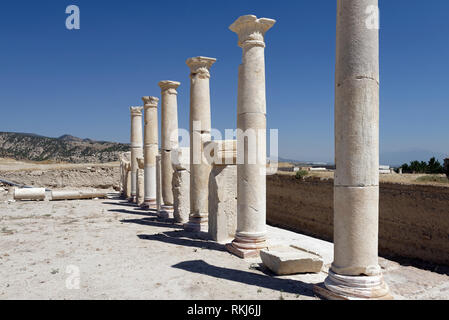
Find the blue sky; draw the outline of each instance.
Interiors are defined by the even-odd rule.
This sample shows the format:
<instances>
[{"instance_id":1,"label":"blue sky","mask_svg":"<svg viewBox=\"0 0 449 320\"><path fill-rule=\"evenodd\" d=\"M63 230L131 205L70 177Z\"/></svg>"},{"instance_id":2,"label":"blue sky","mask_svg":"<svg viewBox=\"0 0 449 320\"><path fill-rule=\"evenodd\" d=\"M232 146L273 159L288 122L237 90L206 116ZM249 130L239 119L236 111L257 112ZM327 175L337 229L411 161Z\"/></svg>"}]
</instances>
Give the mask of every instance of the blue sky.
<instances>
[{"instance_id":1,"label":"blue sky","mask_svg":"<svg viewBox=\"0 0 449 320\"><path fill-rule=\"evenodd\" d=\"M129 142L129 105L141 105L140 97L144 95L160 96L158 80L180 80L178 100L179 127L188 128L189 90L189 70L185 62L187 58L200 55L218 58L211 70L211 98L213 127L222 130L236 127L237 68L241 61L241 50L237 45L237 36L227 28L240 15L249 14L276 19L278 23L267 33L266 63L268 127L279 129L279 154L283 157L302 160L333 161L333 128L336 0L306 0L150 1L83 0L79 1L3 1L0 7L0 131L30 132L55 137L66 133L85 138ZM381 0L381 77L380 140L381 154L419 149L449 155L449 0ZM81 13L81 30L67 30L65 8L71 4L79 5Z\"/></svg>"}]
</instances>

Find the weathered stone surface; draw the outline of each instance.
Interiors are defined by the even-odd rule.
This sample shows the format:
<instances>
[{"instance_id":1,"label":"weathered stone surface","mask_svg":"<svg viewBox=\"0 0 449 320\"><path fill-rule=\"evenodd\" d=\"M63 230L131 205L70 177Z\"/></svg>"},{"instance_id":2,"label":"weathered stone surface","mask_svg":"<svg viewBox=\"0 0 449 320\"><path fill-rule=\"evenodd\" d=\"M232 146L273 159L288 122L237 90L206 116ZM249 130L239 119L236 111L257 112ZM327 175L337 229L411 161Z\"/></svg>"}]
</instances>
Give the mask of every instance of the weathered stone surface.
<instances>
[{"instance_id":1,"label":"weathered stone surface","mask_svg":"<svg viewBox=\"0 0 449 320\"><path fill-rule=\"evenodd\" d=\"M242 49L242 63L239 67L238 74L237 117L238 124L237 145L237 176L238 183L237 190L237 231L231 248L227 246L228 250L239 256L256 255L260 249L266 248L266 175L265 155L264 160L256 164L251 164L246 160L240 163L240 159L245 159L245 155L257 153L266 155L266 136L257 140L256 146L252 143L243 144L243 147L239 148L242 140L242 135L249 129L253 130L266 129L265 60L264 56L265 46L265 33L275 24L275 20L264 18L258 18L253 15L246 15L238 18L229 28L238 35L238 44Z\"/></svg>"},{"instance_id":2,"label":"weathered stone surface","mask_svg":"<svg viewBox=\"0 0 449 320\"><path fill-rule=\"evenodd\" d=\"M277 275L287 275L301 273L319 273L323 265L323 260L319 255L288 246L278 247L265 249L260 251L260 256L264 265L266 266Z\"/></svg>"},{"instance_id":3,"label":"weathered stone surface","mask_svg":"<svg viewBox=\"0 0 449 320\"><path fill-rule=\"evenodd\" d=\"M20 189L16 187L14 187L13 192L13 196L15 200L45 200L46 193L45 192L45 188L24 188Z\"/></svg>"},{"instance_id":4,"label":"weathered stone surface","mask_svg":"<svg viewBox=\"0 0 449 320\"><path fill-rule=\"evenodd\" d=\"M212 169L209 180L209 208L208 231L212 239L220 243L225 243L230 241L234 238L237 225L237 192L236 188L237 180L237 167L234 165L223 166L214 166Z\"/></svg>"},{"instance_id":5,"label":"weathered stone surface","mask_svg":"<svg viewBox=\"0 0 449 320\"><path fill-rule=\"evenodd\" d=\"M162 195L162 189L161 170L161 156L159 153L156 157L156 208L158 215L161 208L162 204L163 206Z\"/></svg>"},{"instance_id":6,"label":"weathered stone surface","mask_svg":"<svg viewBox=\"0 0 449 320\"><path fill-rule=\"evenodd\" d=\"M51 195L51 200L69 200L84 199L105 198L107 197L107 192L103 191L81 190L52 190Z\"/></svg>"},{"instance_id":7,"label":"weathered stone surface","mask_svg":"<svg viewBox=\"0 0 449 320\"><path fill-rule=\"evenodd\" d=\"M131 162L131 196L130 200L135 201L136 193L137 189L136 180L137 180L136 173L138 168L137 159L139 157L143 157L143 147L142 124L142 111L143 107L130 107L131 117Z\"/></svg>"},{"instance_id":8,"label":"weathered stone surface","mask_svg":"<svg viewBox=\"0 0 449 320\"><path fill-rule=\"evenodd\" d=\"M176 222L181 223L187 223L189 219L190 209L190 148L178 148L171 151L173 171L172 187L174 203L173 204L173 216Z\"/></svg>"},{"instance_id":9,"label":"weathered stone surface","mask_svg":"<svg viewBox=\"0 0 449 320\"><path fill-rule=\"evenodd\" d=\"M164 204L163 211L173 211L173 197L172 186L173 170L171 162L171 151L178 148L178 125L177 102L177 89L181 83L169 80L158 82L161 89L161 164L162 196Z\"/></svg>"},{"instance_id":10,"label":"weathered stone surface","mask_svg":"<svg viewBox=\"0 0 449 320\"><path fill-rule=\"evenodd\" d=\"M190 196L189 192L190 180L190 170L176 170L173 175L173 186L174 204L173 206L174 210L173 215L176 222L181 223L186 223L189 221L190 207Z\"/></svg>"},{"instance_id":11,"label":"weathered stone surface","mask_svg":"<svg viewBox=\"0 0 449 320\"><path fill-rule=\"evenodd\" d=\"M157 107L159 99L156 97L146 96L142 98L144 105L144 155L145 163L144 167L145 175L145 184L144 207L154 207L156 200L156 156L158 153L158 120Z\"/></svg>"},{"instance_id":12,"label":"weathered stone surface","mask_svg":"<svg viewBox=\"0 0 449 320\"><path fill-rule=\"evenodd\" d=\"M144 200L144 170L142 169L138 169L136 173L136 204L140 206L141 205L143 204Z\"/></svg>"},{"instance_id":13,"label":"weathered stone surface","mask_svg":"<svg viewBox=\"0 0 449 320\"><path fill-rule=\"evenodd\" d=\"M203 148L205 142L210 141L211 124L210 103L210 88L209 83L211 66L216 62L216 58L200 57L189 58L186 62L190 69L190 87L190 157L190 212L189 222L185 225L185 229L191 231L207 231L208 209L208 183L211 167L204 155Z\"/></svg>"}]
</instances>

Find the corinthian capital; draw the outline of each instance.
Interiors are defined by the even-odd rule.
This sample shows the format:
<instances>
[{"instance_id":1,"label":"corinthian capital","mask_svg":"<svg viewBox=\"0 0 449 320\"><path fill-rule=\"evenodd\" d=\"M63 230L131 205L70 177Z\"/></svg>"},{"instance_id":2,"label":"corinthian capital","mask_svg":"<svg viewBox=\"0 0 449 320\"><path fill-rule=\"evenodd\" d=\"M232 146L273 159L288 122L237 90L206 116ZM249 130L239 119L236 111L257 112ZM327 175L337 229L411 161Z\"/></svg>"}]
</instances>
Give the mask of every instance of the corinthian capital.
<instances>
[{"instance_id":1,"label":"corinthian capital","mask_svg":"<svg viewBox=\"0 0 449 320\"><path fill-rule=\"evenodd\" d=\"M239 39L238 44L241 48L246 45L265 46L264 37L266 32L274 25L276 21L272 19L264 18L258 18L254 15L246 15L238 18L229 28L232 31L238 34Z\"/></svg>"},{"instance_id":2,"label":"corinthian capital","mask_svg":"<svg viewBox=\"0 0 449 320\"><path fill-rule=\"evenodd\" d=\"M167 81L161 81L157 84L160 86L162 93L174 94L177 95L177 91L176 90L179 86L182 83L174 81L170 81L166 80Z\"/></svg>"},{"instance_id":3,"label":"corinthian capital","mask_svg":"<svg viewBox=\"0 0 449 320\"><path fill-rule=\"evenodd\" d=\"M144 103L144 109L149 108L151 107L156 108L158 104L159 98L151 96L143 96L142 99Z\"/></svg>"},{"instance_id":4,"label":"corinthian capital","mask_svg":"<svg viewBox=\"0 0 449 320\"><path fill-rule=\"evenodd\" d=\"M209 68L216 62L216 59L207 57L198 56L198 57L189 58L186 62L186 63L189 67L191 71L190 75L192 78L196 76L206 79L206 78L210 78Z\"/></svg>"},{"instance_id":5,"label":"corinthian capital","mask_svg":"<svg viewBox=\"0 0 449 320\"><path fill-rule=\"evenodd\" d=\"M130 111L132 116L140 116L142 115L142 111L143 107L139 106L135 106L137 107L130 107Z\"/></svg>"}]
</instances>

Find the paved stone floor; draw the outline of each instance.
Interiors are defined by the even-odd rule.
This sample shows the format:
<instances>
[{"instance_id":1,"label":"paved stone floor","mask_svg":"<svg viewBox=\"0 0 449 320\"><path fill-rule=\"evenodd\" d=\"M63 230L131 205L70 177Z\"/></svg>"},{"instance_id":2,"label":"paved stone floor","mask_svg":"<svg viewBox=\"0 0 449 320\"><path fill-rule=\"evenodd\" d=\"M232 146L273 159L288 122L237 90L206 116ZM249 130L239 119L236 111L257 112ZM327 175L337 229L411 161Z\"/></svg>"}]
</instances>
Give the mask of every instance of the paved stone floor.
<instances>
[{"instance_id":1,"label":"paved stone floor","mask_svg":"<svg viewBox=\"0 0 449 320\"><path fill-rule=\"evenodd\" d=\"M268 227L270 243L274 245L282 243L295 244L322 254L325 264L322 273L276 277L260 265L260 259L242 260L226 252L222 245L193 236L171 221L158 219L154 213L141 210L120 199L113 198L100 200L58 201L0 203L0 299L243 299L317 299L312 292L313 284L323 281L332 258L332 243L273 227ZM449 276L406 266L381 258L380 263L384 269L386 281L396 299L449 299Z\"/></svg>"}]
</instances>

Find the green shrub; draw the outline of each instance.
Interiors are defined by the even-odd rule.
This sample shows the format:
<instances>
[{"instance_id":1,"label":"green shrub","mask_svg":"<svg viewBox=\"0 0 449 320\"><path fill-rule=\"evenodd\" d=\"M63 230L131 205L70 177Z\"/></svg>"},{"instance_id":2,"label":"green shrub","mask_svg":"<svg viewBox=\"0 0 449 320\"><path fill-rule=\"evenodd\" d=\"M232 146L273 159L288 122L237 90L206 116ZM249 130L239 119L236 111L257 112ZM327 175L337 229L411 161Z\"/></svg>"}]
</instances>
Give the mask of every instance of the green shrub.
<instances>
[{"instance_id":1,"label":"green shrub","mask_svg":"<svg viewBox=\"0 0 449 320\"><path fill-rule=\"evenodd\" d=\"M296 178L299 179L304 179L304 177L306 177L309 173L308 171L304 170L299 170L301 171L297 171L296 174Z\"/></svg>"}]
</instances>

